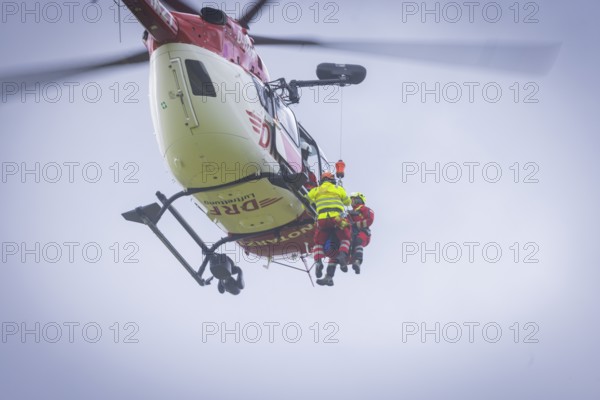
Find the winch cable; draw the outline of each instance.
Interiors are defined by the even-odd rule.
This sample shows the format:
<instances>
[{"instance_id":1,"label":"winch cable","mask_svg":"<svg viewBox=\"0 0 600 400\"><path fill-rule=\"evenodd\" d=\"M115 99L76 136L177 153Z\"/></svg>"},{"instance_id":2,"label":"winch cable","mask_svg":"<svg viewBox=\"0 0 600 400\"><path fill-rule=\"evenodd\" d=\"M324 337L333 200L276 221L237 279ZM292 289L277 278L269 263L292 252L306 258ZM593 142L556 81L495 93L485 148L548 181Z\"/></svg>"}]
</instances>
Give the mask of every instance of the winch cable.
<instances>
[{"instance_id":1,"label":"winch cable","mask_svg":"<svg viewBox=\"0 0 600 400\"><path fill-rule=\"evenodd\" d=\"M343 87L340 86L340 122L339 147L339 160L342 160L342 152L343 132Z\"/></svg>"}]
</instances>

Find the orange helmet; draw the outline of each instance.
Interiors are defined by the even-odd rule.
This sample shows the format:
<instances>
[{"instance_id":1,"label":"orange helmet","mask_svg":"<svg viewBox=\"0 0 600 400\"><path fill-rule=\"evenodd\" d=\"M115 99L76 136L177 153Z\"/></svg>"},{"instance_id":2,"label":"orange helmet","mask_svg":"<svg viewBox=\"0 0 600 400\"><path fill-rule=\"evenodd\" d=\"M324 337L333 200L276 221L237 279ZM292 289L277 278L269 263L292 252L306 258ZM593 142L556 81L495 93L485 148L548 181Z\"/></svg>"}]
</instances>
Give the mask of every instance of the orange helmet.
<instances>
[{"instance_id":1,"label":"orange helmet","mask_svg":"<svg viewBox=\"0 0 600 400\"><path fill-rule=\"evenodd\" d=\"M326 171L327 172L323 172L321 176L321 181L325 181L325 180L333 182L335 181L335 178L332 172Z\"/></svg>"}]
</instances>

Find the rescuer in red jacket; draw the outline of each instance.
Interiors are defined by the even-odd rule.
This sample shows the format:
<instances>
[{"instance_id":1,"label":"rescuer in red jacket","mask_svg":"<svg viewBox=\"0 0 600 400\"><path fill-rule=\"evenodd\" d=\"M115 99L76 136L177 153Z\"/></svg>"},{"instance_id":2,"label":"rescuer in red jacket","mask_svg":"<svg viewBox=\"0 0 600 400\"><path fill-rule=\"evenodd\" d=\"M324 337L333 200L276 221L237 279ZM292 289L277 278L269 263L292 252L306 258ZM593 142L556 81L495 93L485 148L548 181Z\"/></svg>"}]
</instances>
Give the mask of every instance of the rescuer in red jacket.
<instances>
[{"instance_id":1,"label":"rescuer in red jacket","mask_svg":"<svg viewBox=\"0 0 600 400\"><path fill-rule=\"evenodd\" d=\"M355 192L350 195L353 210L349 212L352 222L352 262L353 260L352 267L356 274L360 274L360 269L363 259L363 254L364 248L369 244L371 235L370 228L374 220L374 214L373 210L366 206L366 198L363 193ZM340 266L343 272L347 272L347 266Z\"/></svg>"}]
</instances>

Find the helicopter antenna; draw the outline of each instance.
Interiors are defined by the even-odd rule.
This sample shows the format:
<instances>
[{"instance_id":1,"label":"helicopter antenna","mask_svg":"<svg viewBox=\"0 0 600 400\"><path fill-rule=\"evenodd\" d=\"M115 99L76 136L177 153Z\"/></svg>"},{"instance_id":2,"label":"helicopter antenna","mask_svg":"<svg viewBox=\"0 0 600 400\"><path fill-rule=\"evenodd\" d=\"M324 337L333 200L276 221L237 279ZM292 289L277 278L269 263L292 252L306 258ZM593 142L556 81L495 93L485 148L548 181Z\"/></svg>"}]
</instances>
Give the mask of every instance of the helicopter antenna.
<instances>
[{"instance_id":1,"label":"helicopter antenna","mask_svg":"<svg viewBox=\"0 0 600 400\"><path fill-rule=\"evenodd\" d=\"M121 7L123 7L121 4L121 0L117 0L119 1L113 0L113 3L116 5L117 9L118 27L119 43L122 43L122 35L121 16ZM92 1L92 3L96 3L96 1Z\"/></svg>"}]
</instances>

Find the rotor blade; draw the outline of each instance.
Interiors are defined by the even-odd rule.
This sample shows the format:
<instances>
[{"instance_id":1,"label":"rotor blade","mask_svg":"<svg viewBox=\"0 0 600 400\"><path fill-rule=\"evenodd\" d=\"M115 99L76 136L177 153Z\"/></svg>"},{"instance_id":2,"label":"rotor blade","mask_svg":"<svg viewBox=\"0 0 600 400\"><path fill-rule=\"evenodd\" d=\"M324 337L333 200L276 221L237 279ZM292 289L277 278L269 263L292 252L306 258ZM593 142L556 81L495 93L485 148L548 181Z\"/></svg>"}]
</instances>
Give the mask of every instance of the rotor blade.
<instances>
[{"instance_id":1,"label":"rotor blade","mask_svg":"<svg viewBox=\"0 0 600 400\"><path fill-rule=\"evenodd\" d=\"M35 70L28 72L21 72L10 74L6 74L0 73L0 80L2 83L2 92L6 86L7 88L9 83L15 84L19 87L24 84L35 82L48 82L54 80L59 80L66 77L87 72L98 70L115 66L141 63L149 60L149 53L145 50L136 53L130 56L122 57L109 61L74 66L55 68L48 68Z\"/></svg>"},{"instance_id":2,"label":"rotor blade","mask_svg":"<svg viewBox=\"0 0 600 400\"><path fill-rule=\"evenodd\" d=\"M544 74L550 70L558 54L560 47L560 43L525 43L490 41L478 43L458 42L409 42L351 41L321 41L312 39L292 38L275 38L259 36L253 36L255 45L298 45L319 47L388 56L412 60L446 64L450 64L533 74Z\"/></svg>"},{"instance_id":3,"label":"rotor blade","mask_svg":"<svg viewBox=\"0 0 600 400\"><path fill-rule=\"evenodd\" d=\"M249 29L249 23L252 18L256 15L269 0L260 0L254 4L250 10L249 10L243 15L238 19L238 23L243 27L247 29Z\"/></svg>"},{"instance_id":4,"label":"rotor blade","mask_svg":"<svg viewBox=\"0 0 600 400\"><path fill-rule=\"evenodd\" d=\"M184 1L174 0L162 0L163 3L169 6L172 10L185 13L199 15L199 12L193 8L187 5Z\"/></svg>"}]
</instances>

